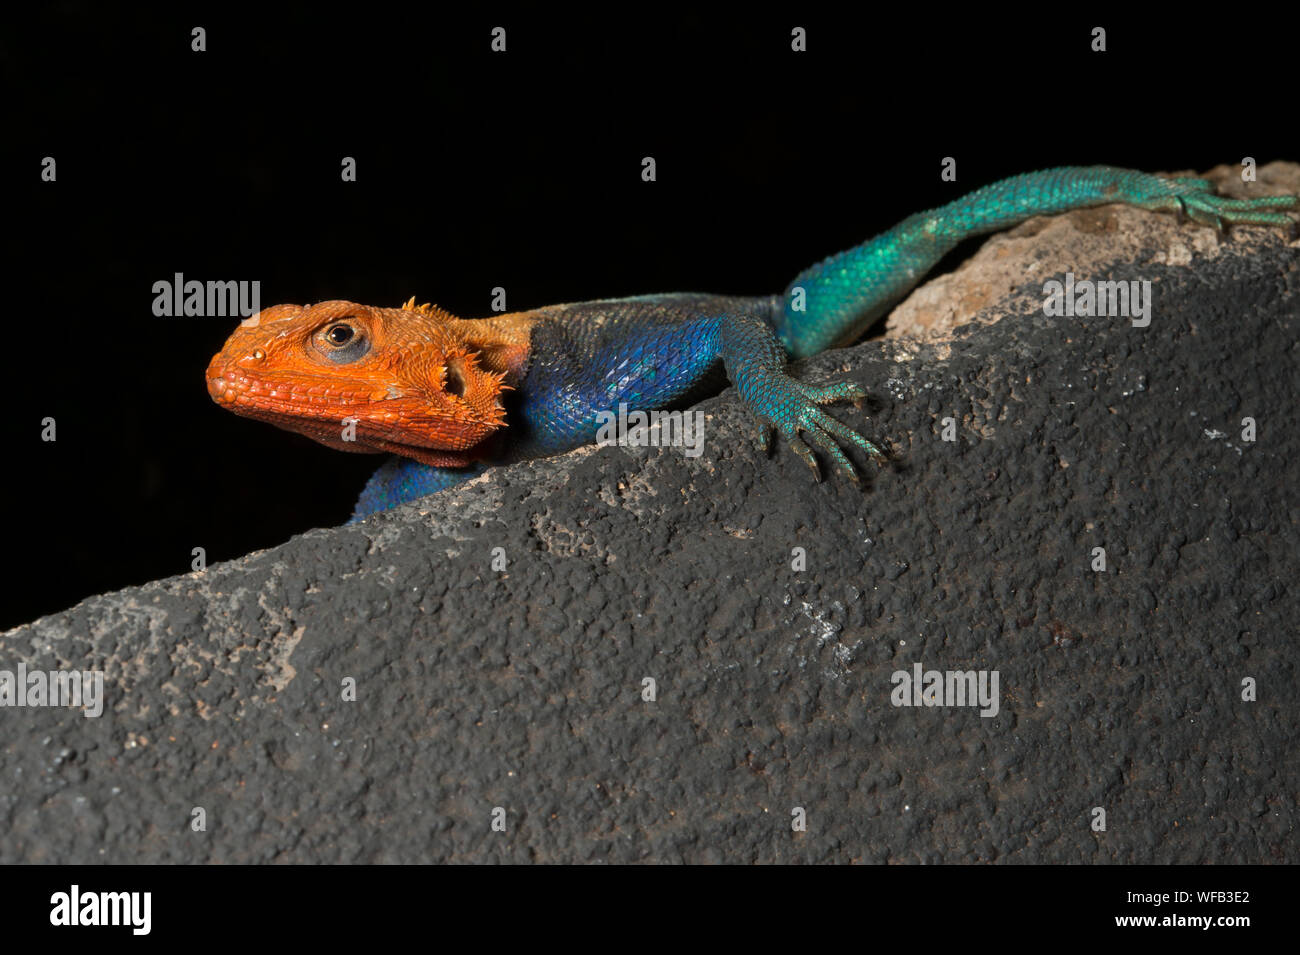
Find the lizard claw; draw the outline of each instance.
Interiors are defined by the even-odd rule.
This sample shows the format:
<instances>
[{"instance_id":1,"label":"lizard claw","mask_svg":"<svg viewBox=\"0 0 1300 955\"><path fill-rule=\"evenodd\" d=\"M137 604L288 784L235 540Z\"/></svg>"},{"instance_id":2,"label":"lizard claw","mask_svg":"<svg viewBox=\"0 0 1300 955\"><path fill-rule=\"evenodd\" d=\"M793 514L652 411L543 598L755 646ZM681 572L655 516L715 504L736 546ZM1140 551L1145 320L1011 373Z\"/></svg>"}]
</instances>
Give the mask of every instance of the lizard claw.
<instances>
[{"instance_id":1,"label":"lizard claw","mask_svg":"<svg viewBox=\"0 0 1300 955\"><path fill-rule=\"evenodd\" d=\"M882 463L886 458L885 453L869 440L822 410L819 406L834 401L866 398L866 391L854 382L842 382L821 386L805 384L778 372L768 374L756 391L757 399L750 407L759 418L764 451L773 427L780 432L792 449L808 466L817 481L822 481L822 472L805 438L829 458L837 473L856 484L861 483L857 470L840 446L841 442L858 448Z\"/></svg>"}]
</instances>

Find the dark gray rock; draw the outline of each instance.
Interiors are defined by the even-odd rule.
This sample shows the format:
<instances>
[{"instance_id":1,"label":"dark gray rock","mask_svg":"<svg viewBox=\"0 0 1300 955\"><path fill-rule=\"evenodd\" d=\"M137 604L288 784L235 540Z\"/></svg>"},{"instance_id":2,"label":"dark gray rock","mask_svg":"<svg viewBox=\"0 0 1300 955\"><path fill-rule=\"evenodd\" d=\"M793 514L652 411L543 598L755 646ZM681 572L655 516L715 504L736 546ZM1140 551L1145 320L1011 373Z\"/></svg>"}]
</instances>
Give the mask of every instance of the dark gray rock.
<instances>
[{"instance_id":1,"label":"dark gray rock","mask_svg":"<svg viewBox=\"0 0 1300 955\"><path fill-rule=\"evenodd\" d=\"M0 709L0 862L771 861L1296 862L1296 645L1298 528L1300 275L1294 247L1254 229L1180 265L1152 245L1113 266L1108 277L1154 281L1155 315L1145 330L1118 318L1044 318L1041 271L981 310L981 322L934 342L872 341L804 363L806 379L848 375L877 396L867 412L839 406L838 417L894 444L901 460L859 489L832 478L819 485L784 446L765 461L732 390L701 405L710 415L703 457L667 450L595 449L494 471L469 485L354 526L316 531L235 562L103 596L0 635L0 667L98 667L106 673L107 709L97 720L68 709ZM919 662L937 670L997 670L1001 712L891 706L891 674ZM792 808L807 809L807 832L791 832ZM1255 443L1240 440L1245 416L1258 421ZM1241 701L1244 679L1258 681L1258 702ZM1093 807L1107 811L1107 831L1091 831ZM207 831L190 830L193 808L206 809ZM955 419L957 441L940 440L943 418ZM506 832L491 831L493 807L504 808ZM341 700L344 679L356 680L357 702ZM805 549L807 569L791 570L793 548ZM1097 546L1106 550L1106 572L1090 569ZM657 701L642 701L644 679L656 681ZM491 569L496 547L509 561L504 574Z\"/></svg>"}]
</instances>

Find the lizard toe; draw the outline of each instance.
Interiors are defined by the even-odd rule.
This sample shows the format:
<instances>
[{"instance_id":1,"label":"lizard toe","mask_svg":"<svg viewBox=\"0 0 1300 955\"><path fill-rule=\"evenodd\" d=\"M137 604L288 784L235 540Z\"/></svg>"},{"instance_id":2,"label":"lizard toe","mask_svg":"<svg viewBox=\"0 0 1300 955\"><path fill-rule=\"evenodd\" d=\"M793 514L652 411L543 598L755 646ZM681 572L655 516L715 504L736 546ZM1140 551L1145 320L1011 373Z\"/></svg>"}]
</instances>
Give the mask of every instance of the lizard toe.
<instances>
[{"instance_id":1,"label":"lizard toe","mask_svg":"<svg viewBox=\"0 0 1300 955\"><path fill-rule=\"evenodd\" d=\"M786 437L791 448L807 465L812 472L815 480L820 483L822 479L822 474L815 458L808 446L797 434L790 434Z\"/></svg>"},{"instance_id":2,"label":"lizard toe","mask_svg":"<svg viewBox=\"0 0 1300 955\"><path fill-rule=\"evenodd\" d=\"M800 384L800 390L809 400L818 405L843 400L856 400L865 398L867 394L865 390L855 382L845 381L823 386L806 385Z\"/></svg>"},{"instance_id":3,"label":"lizard toe","mask_svg":"<svg viewBox=\"0 0 1300 955\"><path fill-rule=\"evenodd\" d=\"M817 425L823 430L841 441L846 442L869 454L880 463L886 458L884 451L859 433L828 414L818 411L816 421Z\"/></svg>"},{"instance_id":4,"label":"lizard toe","mask_svg":"<svg viewBox=\"0 0 1300 955\"><path fill-rule=\"evenodd\" d=\"M1239 225L1253 225L1279 227L1289 231L1294 224L1294 219L1278 210L1294 210L1300 207L1300 196L1271 196L1248 199L1232 199L1211 194L1197 194L1183 197L1179 200L1193 221L1215 228L1221 238L1226 234L1229 227Z\"/></svg>"},{"instance_id":5,"label":"lizard toe","mask_svg":"<svg viewBox=\"0 0 1300 955\"><path fill-rule=\"evenodd\" d=\"M855 484L859 484L860 480L856 470L845 454L828 433L820 428L812 427L806 433L811 441L829 457L834 465L837 472Z\"/></svg>"}]
</instances>

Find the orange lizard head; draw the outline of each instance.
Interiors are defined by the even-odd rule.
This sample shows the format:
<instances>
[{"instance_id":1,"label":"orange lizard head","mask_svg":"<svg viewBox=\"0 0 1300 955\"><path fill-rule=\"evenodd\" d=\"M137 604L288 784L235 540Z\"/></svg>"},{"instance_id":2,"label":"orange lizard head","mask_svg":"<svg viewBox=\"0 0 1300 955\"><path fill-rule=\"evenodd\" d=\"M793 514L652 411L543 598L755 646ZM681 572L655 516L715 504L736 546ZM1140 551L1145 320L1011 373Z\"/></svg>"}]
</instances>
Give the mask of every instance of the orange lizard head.
<instances>
[{"instance_id":1,"label":"orange lizard head","mask_svg":"<svg viewBox=\"0 0 1300 955\"><path fill-rule=\"evenodd\" d=\"M414 299L401 308L376 308L345 301L327 301L312 306L278 305L244 320L207 367L207 385L213 400L238 414L272 423L340 450L374 453L392 452L437 466L466 464L472 457L464 453L506 423L502 399L508 373L521 367L527 348L526 330L512 327L481 344L487 326L500 320L462 321L432 306L414 306Z\"/></svg>"}]
</instances>

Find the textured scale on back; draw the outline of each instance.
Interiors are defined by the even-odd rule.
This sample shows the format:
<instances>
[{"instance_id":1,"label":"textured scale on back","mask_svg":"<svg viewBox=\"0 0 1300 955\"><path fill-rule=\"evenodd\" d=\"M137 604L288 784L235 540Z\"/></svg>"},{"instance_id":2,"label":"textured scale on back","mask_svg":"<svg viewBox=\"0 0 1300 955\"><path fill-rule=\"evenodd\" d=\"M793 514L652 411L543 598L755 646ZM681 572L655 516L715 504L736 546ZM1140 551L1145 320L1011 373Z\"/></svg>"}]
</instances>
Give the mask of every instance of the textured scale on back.
<instances>
[{"instance_id":1,"label":"textured scale on back","mask_svg":"<svg viewBox=\"0 0 1300 955\"><path fill-rule=\"evenodd\" d=\"M1001 180L939 208L911 216L879 236L803 271L782 294L749 298L679 293L551 306L475 320L461 320L431 305L378 308L342 301L274 306L243 322L208 366L207 381L213 400L235 412L299 432L340 451L395 454L370 480L357 503L354 520L459 483L494 464L558 453L595 440L599 412L660 410L716 393L729 378L759 422L759 442L765 449L775 428L820 480L810 441L846 479L857 481L857 473L840 442L882 462L886 456L877 446L821 409L827 402L864 397L856 384L806 385L785 374L786 361L852 342L919 282L928 270L963 239L1003 229L1034 216L1117 202L1174 214L1220 230L1240 224L1286 227L1294 239L1297 224L1283 213L1300 207L1297 196L1237 200L1216 196L1209 182L1100 167L1060 167Z\"/></svg>"}]
</instances>

